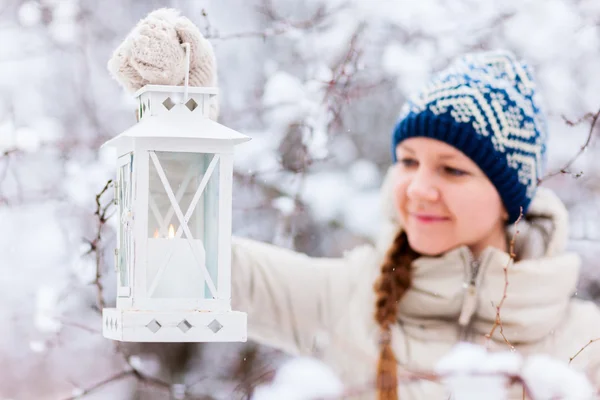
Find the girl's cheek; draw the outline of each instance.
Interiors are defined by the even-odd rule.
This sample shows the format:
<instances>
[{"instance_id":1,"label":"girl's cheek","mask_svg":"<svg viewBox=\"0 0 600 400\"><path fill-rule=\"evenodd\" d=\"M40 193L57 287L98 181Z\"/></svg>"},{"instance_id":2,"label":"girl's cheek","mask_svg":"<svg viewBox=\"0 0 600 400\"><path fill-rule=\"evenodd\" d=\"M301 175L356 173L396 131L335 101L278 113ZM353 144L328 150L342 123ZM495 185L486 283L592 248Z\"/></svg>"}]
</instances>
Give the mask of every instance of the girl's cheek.
<instances>
[{"instance_id":1,"label":"girl's cheek","mask_svg":"<svg viewBox=\"0 0 600 400\"><path fill-rule=\"evenodd\" d=\"M394 205L397 211L401 214L405 196L406 185L402 182L397 182L394 187L393 197Z\"/></svg>"}]
</instances>

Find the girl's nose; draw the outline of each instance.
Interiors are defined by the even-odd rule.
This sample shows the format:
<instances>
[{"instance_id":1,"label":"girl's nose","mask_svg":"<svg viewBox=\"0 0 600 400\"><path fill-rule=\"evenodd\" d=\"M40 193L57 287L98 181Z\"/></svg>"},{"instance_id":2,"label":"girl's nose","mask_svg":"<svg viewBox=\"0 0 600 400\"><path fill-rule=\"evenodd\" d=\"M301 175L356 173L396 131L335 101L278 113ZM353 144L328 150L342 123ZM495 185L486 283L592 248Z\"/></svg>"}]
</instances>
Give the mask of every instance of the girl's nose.
<instances>
[{"instance_id":1,"label":"girl's nose","mask_svg":"<svg viewBox=\"0 0 600 400\"><path fill-rule=\"evenodd\" d=\"M420 168L413 176L407 188L407 195L410 199L415 200L433 202L439 200L439 190L436 185L435 178L432 173Z\"/></svg>"}]
</instances>

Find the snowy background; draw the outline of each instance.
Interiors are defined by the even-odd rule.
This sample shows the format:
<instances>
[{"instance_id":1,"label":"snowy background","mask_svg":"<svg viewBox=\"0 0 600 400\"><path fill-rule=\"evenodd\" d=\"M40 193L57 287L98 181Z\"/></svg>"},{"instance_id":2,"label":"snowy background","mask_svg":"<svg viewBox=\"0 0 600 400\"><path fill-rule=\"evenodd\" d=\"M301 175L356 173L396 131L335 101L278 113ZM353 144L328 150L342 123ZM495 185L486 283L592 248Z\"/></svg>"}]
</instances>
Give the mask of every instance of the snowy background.
<instances>
[{"instance_id":1,"label":"snowy background","mask_svg":"<svg viewBox=\"0 0 600 400\"><path fill-rule=\"evenodd\" d=\"M549 173L563 168L589 138L591 118L600 108L600 2L596 0L506 0L499 2L472 0L347 0L218 0L159 1L123 0L0 0L0 399L69 399L88 393L87 399L246 399L256 385L271 378L285 355L253 344L162 344L118 346L102 337L99 307L114 304L114 274L112 253L115 243L115 219L111 217L112 187L97 197L115 172L111 155L99 151L100 144L135 123L133 100L109 77L106 66L111 53L139 19L158 7L175 7L199 26L213 44L218 59L222 123L254 138L238 149L234 195L234 232L316 255L339 256L344 249L373 240L377 232L378 188L390 161L389 136L405 96L423 84L430 73L443 67L456 56L468 51L507 48L533 65L550 117ZM568 205L572 218L571 247L584 256L584 269L578 297L600 298L600 206L600 147L595 129L586 150L567 171L546 181Z\"/></svg>"}]
</instances>

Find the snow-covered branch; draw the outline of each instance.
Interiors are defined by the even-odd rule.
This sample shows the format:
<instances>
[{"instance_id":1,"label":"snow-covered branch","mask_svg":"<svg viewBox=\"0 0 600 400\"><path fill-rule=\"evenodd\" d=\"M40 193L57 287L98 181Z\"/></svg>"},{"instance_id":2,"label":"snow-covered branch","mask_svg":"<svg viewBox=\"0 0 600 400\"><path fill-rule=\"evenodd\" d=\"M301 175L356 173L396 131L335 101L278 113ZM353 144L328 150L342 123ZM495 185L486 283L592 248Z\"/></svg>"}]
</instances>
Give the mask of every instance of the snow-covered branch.
<instances>
[{"instance_id":1,"label":"snow-covered branch","mask_svg":"<svg viewBox=\"0 0 600 400\"><path fill-rule=\"evenodd\" d=\"M400 387L406 386L418 381L428 381L444 385L453 399L458 400L484 399L497 400L507 400L511 390L522 390L529 400L563 399L591 400L595 398L596 391L584 374L571 369L569 365L544 355L533 355L524 357L513 351L491 353L483 347L465 343L461 343L439 361L435 369L431 371L415 370L406 367L400 371L398 377ZM344 387L339 379L322 363L314 359L298 358L290 361L278 370L272 382L257 389L252 400L273 400L279 398L294 400L338 400L359 395L373 394L376 388L373 383Z\"/></svg>"}]
</instances>

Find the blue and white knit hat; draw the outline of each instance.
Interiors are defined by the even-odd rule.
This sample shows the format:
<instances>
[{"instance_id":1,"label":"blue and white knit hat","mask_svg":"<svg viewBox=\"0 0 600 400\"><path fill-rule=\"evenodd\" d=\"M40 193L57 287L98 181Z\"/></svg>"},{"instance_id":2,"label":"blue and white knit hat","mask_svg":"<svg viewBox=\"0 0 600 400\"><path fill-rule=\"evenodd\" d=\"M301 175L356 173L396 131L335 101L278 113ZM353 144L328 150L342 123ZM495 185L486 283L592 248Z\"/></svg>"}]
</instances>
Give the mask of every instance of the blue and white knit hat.
<instances>
[{"instance_id":1,"label":"blue and white knit hat","mask_svg":"<svg viewBox=\"0 0 600 400\"><path fill-rule=\"evenodd\" d=\"M488 177L497 189L509 216L509 223L515 222L520 214L521 206L525 214L535 193L544 169L547 132L547 125L531 70L527 65L517 60L513 54L504 51L469 54L457 60L446 69L435 75L423 91L410 98L403 108L400 119L394 130L392 140L392 158L396 162L395 148L401 141L413 137L426 137L436 139L454 146L474 161Z\"/></svg>"}]
</instances>

